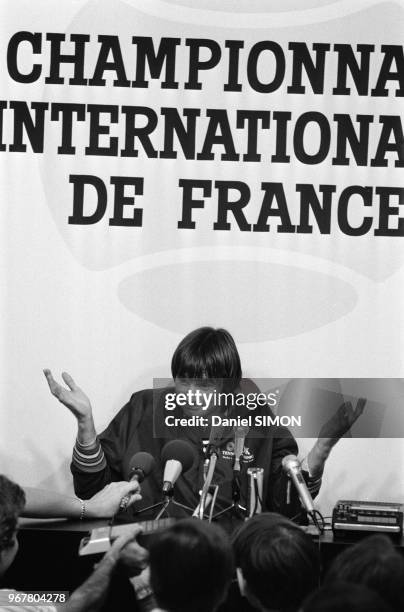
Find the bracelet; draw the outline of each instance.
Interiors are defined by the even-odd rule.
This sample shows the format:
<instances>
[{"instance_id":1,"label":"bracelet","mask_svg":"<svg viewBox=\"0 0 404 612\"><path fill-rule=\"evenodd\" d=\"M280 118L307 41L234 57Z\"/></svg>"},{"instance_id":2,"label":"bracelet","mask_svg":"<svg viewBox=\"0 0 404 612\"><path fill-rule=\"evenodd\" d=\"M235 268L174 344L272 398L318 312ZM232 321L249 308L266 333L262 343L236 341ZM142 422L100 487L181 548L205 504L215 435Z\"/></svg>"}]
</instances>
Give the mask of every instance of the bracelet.
<instances>
[{"instance_id":1,"label":"bracelet","mask_svg":"<svg viewBox=\"0 0 404 612\"><path fill-rule=\"evenodd\" d=\"M79 498L77 498L78 500L81 504L81 512L79 518L80 522L81 521L84 519L86 510L86 502L83 500Z\"/></svg>"}]
</instances>

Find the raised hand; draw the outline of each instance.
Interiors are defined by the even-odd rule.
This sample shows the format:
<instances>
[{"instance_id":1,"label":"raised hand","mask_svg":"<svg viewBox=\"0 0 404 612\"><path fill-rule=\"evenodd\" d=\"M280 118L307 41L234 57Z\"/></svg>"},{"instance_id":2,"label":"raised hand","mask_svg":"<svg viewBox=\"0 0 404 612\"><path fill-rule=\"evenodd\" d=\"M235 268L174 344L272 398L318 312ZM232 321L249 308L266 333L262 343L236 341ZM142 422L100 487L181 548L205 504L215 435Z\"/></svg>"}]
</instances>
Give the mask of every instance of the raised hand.
<instances>
[{"instance_id":1,"label":"raised hand","mask_svg":"<svg viewBox=\"0 0 404 612\"><path fill-rule=\"evenodd\" d=\"M319 438L334 440L336 441L342 437L348 431L361 415L363 413L366 403L366 398L359 398L354 409L352 402L344 402L335 413L322 427L319 434Z\"/></svg>"},{"instance_id":2,"label":"raised hand","mask_svg":"<svg viewBox=\"0 0 404 612\"><path fill-rule=\"evenodd\" d=\"M357 420L363 412L367 401L366 398L359 398L354 409L352 402L344 402L335 413L322 427L319 433L318 439L308 455L307 459L309 470L311 476L320 478L323 474L325 463L333 447L338 441L352 426Z\"/></svg>"},{"instance_id":3,"label":"raised hand","mask_svg":"<svg viewBox=\"0 0 404 612\"><path fill-rule=\"evenodd\" d=\"M78 421L87 420L92 414L92 410L90 400L80 387L78 387L73 379L68 373L64 372L62 373L62 377L67 386L67 388L63 386L55 380L50 370L45 368L43 371L49 386L51 393L74 414Z\"/></svg>"}]
</instances>

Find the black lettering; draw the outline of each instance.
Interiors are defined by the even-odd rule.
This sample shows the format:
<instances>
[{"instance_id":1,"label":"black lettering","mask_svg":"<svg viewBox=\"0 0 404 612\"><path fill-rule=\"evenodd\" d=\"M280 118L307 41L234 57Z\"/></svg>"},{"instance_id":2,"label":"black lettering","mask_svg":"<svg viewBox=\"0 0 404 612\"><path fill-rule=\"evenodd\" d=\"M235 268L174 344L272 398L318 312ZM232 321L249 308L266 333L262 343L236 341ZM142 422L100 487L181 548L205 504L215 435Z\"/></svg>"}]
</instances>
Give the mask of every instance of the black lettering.
<instances>
[{"instance_id":1,"label":"black lettering","mask_svg":"<svg viewBox=\"0 0 404 612\"><path fill-rule=\"evenodd\" d=\"M105 184L99 177L91 175L69 175L69 182L73 184L73 214L68 217L68 224L87 225L94 224L101 220L105 213L107 206L107 192ZM84 214L84 189L85 185L89 185L95 188L97 198L95 210L92 214Z\"/></svg>"},{"instance_id":2,"label":"black lettering","mask_svg":"<svg viewBox=\"0 0 404 612\"><path fill-rule=\"evenodd\" d=\"M185 89L201 90L202 84L198 79L200 70L209 70L215 67L219 62L221 58L221 50L219 45L216 41L209 39L186 39L186 46L190 47L189 58L189 74L188 81L184 85ZM203 47L210 51L210 58L206 60L200 60L200 51Z\"/></svg>"},{"instance_id":3,"label":"black lettering","mask_svg":"<svg viewBox=\"0 0 404 612\"><path fill-rule=\"evenodd\" d=\"M117 156L118 152L118 137L110 137L108 146L100 146L99 141L101 135L109 135L110 129L110 125L100 125L100 118L101 114L108 114L110 118L110 123L118 123L118 106L112 105L105 105L87 104L87 111L90 115L89 138L89 146L85 148L85 155Z\"/></svg>"},{"instance_id":4,"label":"black lettering","mask_svg":"<svg viewBox=\"0 0 404 612\"><path fill-rule=\"evenodd\" d=\"M269 217L279 217L281 222L277 229L278 233L293 233L297 230L294 225L292 225L288 210L284 189L282 183L274 183L265 182L260 185L264 193L264 197L257 222L253 227L254 232L270 232L270 227L267 222ZM273 207L272 204L275 199L279 207Z\"/></svg>"},{"instance_id":5,"label":"black lettering","mask_svg":"<svg viewBox=\"0 0 404 612\"><path fill-rule=\"evenodd\" d=\"M396 81L400 84L394 95L398 96L404 96L404 58L403 47L398 45L382 45L381 50L385 54L377 82L375 88L371 90L371 96L388 96L388 90L386 86L387 81ZM396 70L391 69L394 61L396 65Z\"/></svg>"},{"instance_id":6,"label":"black lettering","mask_svg":"<svg viewBox=\"0 0 404 612\"><path fill-rule=\"evenodd\" d=\"M337 138L336 155L332 160L332 165L349 165L350 159L347 155L347 147L348 143L353 154L355 161L358 166L366 166L368 162L369 132L369 127L373 120L373 115L357 115L356 120L359 124L359 137L357 134L353 125L351 116L347 114L336 114L332 117L337 124Z\"/></svg>"},{"instance_id":7,"label":"black lettering","mask_svg":"<svg viewBox=\"0 0 404 612\"><path fill-rule=\"evenodd\" d=\"M138 149L135 148L135 138L138 138L148 158L157 158L157 152L153 146L149 136L156 128L158 120L157 114L151 108L134 106L122 106L121 112L126 115L125 132L125 148L121 150L121 155L127 157L138 157ZM135 126L137 115L146 119L146 124L140 127Z\"/></svg>"},{"instance_id":8,"label":"black lettering","mask_svg":"<svg viewBox=\"0 0 404 612\"><path fill-rule=\"evenodd\" d=\"M380 204L379 211L379 220L378 229L373 233L377 236L404 236L404 217L399 217L396 228L390 228L389 223L390 217L399 215L399 206L404 204L404 188L400 187L378 187L374 190L379 197ZM397 196L398 200L398 206L394 206L390 205L390 200L391 196Z\"/></svg>"},{"instance_id":9,"label":"black lettering","mask_svg":"<svg viewBox=\"0 0 404 612\"><path fill-rule=\"evenodd\" d=\"M49 76L45 78L45 84L64 84L64 78L60 76L60 67L62 63L72 63L74 66L74 77L69 78L69 85L87 85L87 79L84 78L84 68L85 44L90 41L90 35L70 34L70 41L74 43L74 52L71 54L61 54L61 42L65 41L65 35L61 33L48 33L45 39L51 42L51 51Z\"/></svg>"},{"instance_id":10,"label":"black lettering","mask_svg":"<svg viewBox=\"0 0 404 612\"><path fill-rule=\"evenodd\" d=\"M360 63L359 65L352 49L351 45L347 44L335 44L333 48L338 54L337 84L333 91L333 95L350 95L351 89L347 85L347 79L348 67L357 91L360 96L364 96L368 95L369 79L370 55L375 49L374 45L358 44L356 49L360 54Z\"/></svg>"},{"instance_id":11,"label":"black lettering","mask_svg":"<svg viewBox=\"0 0 404 612\"><path fill-rule=\"evenodd\" d=\"M331 134L330 126L326 116L318 112L306 112L299 116L295 124L294 139L293 138L295 154L298 160L305 164L313 165L318 164L325 160L328 154L330 146ZM307 152L304 143L304 136L307 125L312 122L317 124L320 129L320 138L319 147L317 153L309 154Z\"/></svg>"},{"instance_id":12,"label":"black lettering","mask_svg":"<svg viewBox=\"0 0 404 612\"><path fill-rule=\"evenodd\" d=\"M250 86L256 91L262 93L270 93L277 90L283 82L286 64L284 54L281 46L273 41L261 41L253 46L249 54L247 64L247 76ZM275 61L275 68L273 78L266 83L262 83L258 77L258 63L260 56L263 51L268 51L273 54Z\"/></svg>"},{"instance_id":13,"label":"black lettering","mask_svg":"<svg viewBox=\"0 0 404 612\"><path fill-rule=\"evenodd\" d=\"M43 153L44 145L44 130L45 112L48 108L48 103L42 102L32 102L30 106L35 112L35 122L33 119L29 110L27 103L22 101L11 101L9 104L14 113L14 126L13 143L9 147L9 151L14 152L25 152L27 148L23 141L24 128L34 153Z\"/></svg>"},{"instance_id":14,"label":"black lettering","mask_svg":"<svg viewBox=\"0 0 404 612\"><path fill-rule=\"evenodd\" d=\"M236 153L231 130L227 115L227 111L220 109L208 109L206 112L207 117L211 117L206 134L202 150L197 156L197 160L213 160L214 156L212 149L214 145L220 145L224 147L225 152L221 154L221 159L225 161L238 161L240 156Z\"/></svg>"},{"instance_id":15,"label":"black lettering","mask_svg":"<svg viewBox=\"0 0 404 612\"><path fill-rule=\"evenodd\" d=\"M111 184L115 186L114 199L114 215L109 219L109 226L141 227L142 225L143 209L135 209L131 217L124 217L124 206L135 206L135 196L125 196L125 186L134 186L134 194L143 195L143 178L139 177L132 177L112 176L110 180Z\"/></svg>"},{"instance_id":16,"label":"black lettering","mask_svg":"<svg viewBox=\"0 0 404 612\"><path fill-rule=\"evenodd\" d=\"M194 208L204 208L204 199L199 200L193 198L193 189L202 189L203 198L211 197L212 187L212 182L208 180L179 179L179 186L183 189L182 208L182 217L177 226L180 229L195 229L196 225L192 218L192 213Z\"/></svg>"},{"instance_id":17,"label":"black lettering","mask_svg":"<svg viewBox=\"0 0 404 612\"><path fill-rule=\"evenodd\" d=\"M10 77L15 81L21 83L32 83L39 79L41 72L41 64L33 64L31 72L27 74L19 71L17 57L19 49L19 45L23 42L28 42L32 47L32 54L41 54L41 49L42 37L41 33L35 33L24 31L20 31L13 35L8 43L7 52L7 66Z\"/></svg>"},{"instance_id":18,"label":"black lettering","mask_svg":"<svg viewBox=\"0 0 404 612\"><path fill-rule=\"evenodd\" d=\"M165 118L164 141L164 150L160 152L160 158L169 159L177 159L177 152L174 148L174 134L176 135L181 146L183 152L186 159L195 159L196 125L196 118L200 116L200 109L183 109L182 113L186 119L186 126L184 125L177 109L173 108L161 108L161 113Z\"/></svg>"},{"instance_id":19,"label":"black lettering","mask_svg":"<svg viewBox=\"0 0 404 612\"><path fill-rule=\"evenodd\" d=\"M166 89L177 89L179 85L175 78L176 54L176 47L181 43L181 38L161 38L159 48L157 54L154 52L153 39L149 37L133 36L132 43L137 45L136 77L132 84L133 87L142 88L148 88L148 82L145 78L145 66L147 61L151 78L156 79L160 77L164 63L166 64L165 77L161 84L161 88Z\"/></svg>"},{"instance_id":20,"label":"black lettering","mask_svg":"<svg viewBox=\"0 0 404 612\"><path fill-rule=\"evenodd\" d=\"M246 183L238 181L215 181L215 187L218 191L218 213L217 222L214 223L213 230L230 230L232 225L228 221L228 213L232 213L240 230L243 231L251 231L251 226L247 221L242 210L248 203L250 199L250 189ZM237 191L239 197L235 200L229 200L230 191Z\"/></svg>"},{"instance_id":21,"label":"black lettering","mask_svg":"<svg viewBox=\"0 0 404 612\"><path fill-rule=\"evenodd\" d=\"M354 196L359 196L362 200L364 206L371 207L372 205L372 187L366 187L353 185L344 189L340 196L338 204L338 225L343 233L349 236L361 236L369 232L372 226L372 217L364 217L361 225L357 227L353 227L350 223L348 217L349 208L352 203L351 198ZM357 199L353 205L357 204Z\"/></svg>"},{"instance_id":22,"label":"black lettering","mask_svg":"<svg viewBox=\"0 0 404 612\"><path fill-rule=\"evenodd\" d=\"M67 154L72 155L76 153L76 148L72 143L73 116L75 115L77 121L85 121L86 113L85 104L65 103L53 103L51 106L51 121L58 121L61 114L62 118L62 135L61 144L56 151L60 154Z\"/></svg>"},{"instance_id":23,"label":"black lettering","mask_svg":"<svg viewBox=\"0 0 404 612\"><path fill-rule=\"evenodd\" d=\"M130 87L130 81L127 79L121 50L118 36L98 35L98 41L101 45L101 46L93 76L89 81L89 85L94 86L105 86L106 81L103 77L105 71L114 71L117 77L113 82L113 87ZM112 61L107 61L110 54L112 55Z\"/></svg>"},{"instance_id":24,"label":"black lettering","mask_svg":"<svg viewBox=\"0 0 404 612\"><path fill-rule=\"evenodd\" d=\"M270 111L241 110L237 112L237 129L243 129L246 123L248 131L247 141L248 145L247 149L247 153L243 155L243 161L258 162L261 160L261 155L257 153L258 137L258 123L260 120L262 129L269 129L270 125Z\"/></svg>"},{"instance_id":25,"label":"black lettering","mask_svg":"<svg viewBox=\"0 0 404 612\"><path fill-rule=\"evenodd\" d=\"M315 64L311 57L310 52L307 47L306 43L298 42L291 42L288 47L293 53L292 85L287 88L287 93L298 94L304 94L306 89L302 82L302 74L303 66L310 83L312 90L315 94L322 94L324 90L324 76L326 52L330 51L330 44L315 43L311 46L316 54Z\"/></svg>"}]
</instances>

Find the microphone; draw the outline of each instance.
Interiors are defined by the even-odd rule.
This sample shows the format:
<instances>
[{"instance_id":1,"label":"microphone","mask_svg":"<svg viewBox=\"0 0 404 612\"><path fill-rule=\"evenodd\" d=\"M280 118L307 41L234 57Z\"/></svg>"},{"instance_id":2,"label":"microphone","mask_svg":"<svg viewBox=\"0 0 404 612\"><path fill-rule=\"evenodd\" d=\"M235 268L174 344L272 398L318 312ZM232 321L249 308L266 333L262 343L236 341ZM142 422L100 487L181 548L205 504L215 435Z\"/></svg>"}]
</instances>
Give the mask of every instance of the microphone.
<instances>
[{"instance_id":1,"label":"microphone","mask_svg":"<svg viewBox=\"0 0 404 612\"><path fill-rule=\"evenodd\" d=\"M302 504L308 514L309 514L315 511L313 501L302 474L301 467L301 463L295 455L287 455L282 460L282 467L285 472L292 481L297 491Z\"/></svg>"},{"instance_id":2,"label":"microphone","mask_svg":"<svg viewBox=\"0 0 404 612\"><path fill-rule=\"evenodd\" d=\"M151 454L141 451L133 455L129 463L129 482L136 480L140 483L152 472L155 466L155 460ZM120 502L119 510L127 510L131 495L125 495Z\"/></svg>"},{"instance_id":3,"label":"microphone","mask_svg":"<svg viewBox=\"0 0 404 612\"><path fill-rule=\"evenodd\" d=\"M194 461L195 455L194 451L190 444L182 440L173 440L166 443L162 450L161 457L162 462L165 464L163 479L163 487L162 491L165 497L172 495L174 485L182 472L186 472L192 465Z\"/></svg>"},{"instance_id":4,"label":"microphone","mask_svg":"<svg viewBox=\"0 0 404 612\"><path fill-rule=\"evenodd\" d=\"M207 447L206 454L207 457L211 457L213 453L217 455L219 454L218 447L223 437L225 426L223 425L217 425L219 426L212 425L211 427L208 445Z\"/></svg>"},{"instance_id":5,"label":"microphone","mask_svg":"<svg viewBox=\"0 0 404 612\"><path fill-rule=\"evenodd\" d=\"M235 456L233 470L238 472L241 470L240 461L244 448L245 439L248 434L249 430L249 426L237 426L233 428L234 436L235 440L234 441L234 452Z\"/></svg>"},{"instance_id":6,"label":"microphone","mask_svg":"<svg viewBox=\"0 0 404 612\"><path fill-rule=\"evenodd\" d=\"M218 447L223 437L225 427L223 425L215 426L212 425L210 432L209 440L206 452L206 458L204 464L204 484L202 489L200 492L200 500L192 516L202 519L203 520L204 511L208 504L209 489L212 482L216 464L219 455L219 451Z\"/></svg>"}]
</instances>

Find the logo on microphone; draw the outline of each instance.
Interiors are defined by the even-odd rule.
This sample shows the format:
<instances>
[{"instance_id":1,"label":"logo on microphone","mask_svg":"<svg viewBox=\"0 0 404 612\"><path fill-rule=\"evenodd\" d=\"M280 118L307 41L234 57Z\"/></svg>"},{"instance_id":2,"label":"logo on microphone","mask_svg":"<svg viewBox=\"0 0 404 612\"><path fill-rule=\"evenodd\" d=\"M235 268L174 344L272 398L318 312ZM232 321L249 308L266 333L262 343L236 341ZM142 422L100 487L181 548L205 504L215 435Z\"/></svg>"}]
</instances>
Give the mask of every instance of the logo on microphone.
<instances>
[{"instance_id":1,"label":"logo on microphone","mask_svg":"<svg viewBox=\"0 0 404 612\"><path fill-rule=\"evenodd\" d=\"M233 460L235 455L234 450L235 446L234 441L229 441L226 445L222 452L222 458L229 460ZM247 446L243 446L243 451L241 457L241 461L244 463L250 463L255 459L254 455Z\"/></svg>"}]
</instances>

